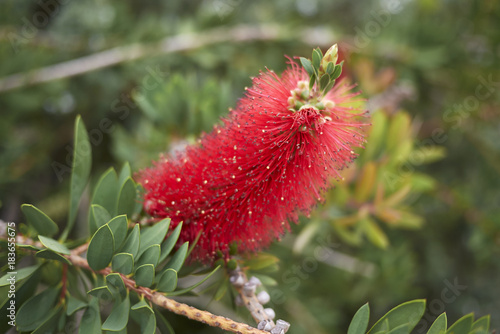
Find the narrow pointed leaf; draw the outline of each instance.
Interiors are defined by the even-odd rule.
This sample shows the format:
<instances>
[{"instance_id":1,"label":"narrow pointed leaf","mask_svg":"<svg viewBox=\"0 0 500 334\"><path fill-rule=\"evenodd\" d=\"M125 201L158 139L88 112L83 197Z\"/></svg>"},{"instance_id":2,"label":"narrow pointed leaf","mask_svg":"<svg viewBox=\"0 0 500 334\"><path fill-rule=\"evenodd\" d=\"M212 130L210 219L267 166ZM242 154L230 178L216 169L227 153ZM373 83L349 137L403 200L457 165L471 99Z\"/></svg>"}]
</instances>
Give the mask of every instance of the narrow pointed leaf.
<instances>
[{"instance_id":1,"label":"narrow pointed leaf","mask_svg":"<svg viewBox=\"0 0 500 334\"><path fill-rule=\"evenodd\" d=\"M368 326L370 311L368 303L367 303L360 307L354 316L349 326L347 334L365 334Z\"/></svg>"},{"instance_id":2,"label":"narrow pointed leaf","mask_svg":"<svg viewBox=\"0 0 500 334\"><path fill-rule=\"evenodd\" d=\"M178 224L178 225L170 235L161 245L161 253L159 261L160 263L168 256L175 246L180 235L183 223L182 222Z\"/></svg>"},{"instance_id":3,"label":"narrow pointed leaf","mask_svg":"<svg viewBox=\"0 0 500 334\"><path fill-rule=\"evenodd\" d=\"M99 228L90 241L87 253L87 258L89 265L92 269L97 271L103 269L108 266L113 256L114 248L114 239L112 231L108 225L104 225Z\"/></svg>"},{"instance_id":4,"label":"narrow pointed leaf","mask_svg":"<svg viewBox=\"0 0 500 334\"><path fill-rule=\"evenodd\" d=\"M189 256L195 247L199 240L203 232L204 231L199 231L199 232L193 242L190 244L186 257L190 257Z\"/></svg>"},{"instance_id":5,"label":"narrow pointed leaf","mask_svg":"<svg viewBox=\"0 0 500 334\"><path fill-rule=\"evenodd\" d=\"M161 313L161 312L154 308L154 312L157 320L157 326L162 334L175 334L175 332L172 326L168 321Z\"/></svg>"},{"instance_id":6,"label":"narrow pointed leaf","mask_svg":"<svg viewBox=\"0 0 500 334\"><path fill-rule=\"evenodd\" d=\"M442 334L446 333L447 327L447 318L446 313L443 313L435 320L427 333L428 334Z\"/></svg>"},{"instance_id":7,"label":"narrow pointed leaf","mask_svg":"<svg viewBox=\"0 0 500 334\"><path fill-rule=\"evenodd\" d=\"M65 257L60 254L53 251L49 249L44 249L39 251L34 255L37 257L46 259L59 261L67 264L71 264L71 262Z\"/></svg>"},{"instance_id":8,"label":"narrow pointed leaf","mask_svg":"<svg viewBox=\"0 0 500 334\"><path fill-rule=\"evenodd\" d=\"M199 286L211 277L220 267L221 266L217 266L215 269L201 280L195 284L187 288L169 293L169 295L180 295L189 292L195 288Z\"/></svg>"},{"instance_id":9,"label":"narrow pointed leaf","mask_svg":"<svg viewBox=\"0 0 500 334\"><path fill-rule=\"evenodd\" d=\"M126 275L130 274L133 270L134 266L134 259L131 253L118 253L113 256L112 261L112 270L123 274Z\"/></svg>"},{"instance_id":10,"label":"narrow pointed leaf","mask_svg":"<svg viewBox=\"0 0 500 334\"><path fill-rule=\"evenodd\" d=\"M167 264L166 266L167 268L171 268L177 271L178 272L181 268L186 258L189 245L189 242L185 242L177 251Z\"/></svg>"},{"instance_id":11,"label":"narrow pointed leaf","mask_svg":"<svg viewBox=\"0 0 500 334\"><path fill-rule=\"evenodd\" d=\"M161 244L164 240L169 228L170 222L170 218L167 218L160 221L154 225L148 228L143 229L141 232L141 238L139 252L139 256L149 247L154 244Z\"/></svg>"},{"instance_id":12,"label":"narrow pointed leaf","mask_svg":"<svg viewBox=\"0 0 500 334\"><path fill-rule=\"evenodd\" d=\"M41 243L46 247L54 252L68 255L70 254L70 250L68 248L57 241L48 237L46 237L42 235L38 236Z\"/></svg>"},{"instance_id":13,"label":"narrow pointed leaf","mask_svg":"<svg viewBox=\"0 0 500 334\"><path fill-rule=\"evenodd\" d=\"M228 290L229 286L229 280L227 279L225 279L220 285L214 295L214 300L217 301L221 300Z\"/></svg>"},{"instance_id":14,"label":"narrow pointed leaf","mask_svg":"<svg viewBox=\"0 0 500 334\"><path fill-rule=\"evenodd\" d=\"M489 332L490 324L490 315L488 315L480 318L473 323L472 328L472 332L475 334L480 334L487 333Z\"/></svg>"},{"instance_id":15,"label":"narrow pointed leaf","mask_svg":"<svg viewBox=\"0 0 500 334\"><path fill-rule=\"evenodd\" d=\"M24 204L20 207L26 219L28 224L36 230L38 234L40 234L48 236L52 236L57 233L59 229L57 225L53 220L40 210L34 206L29 204Z\"/></svg>"},{"instance_id":16,"label":"narrow pointed leaf","mask_svg":"<svg viewBox=\"0 0 500 334\"><path fill-rule=\"evenodd\" d=\"M471 331L473 323L473 319L474 317L472 313L470 313L457 320L447 331L446 333L455 334L468 333Z\"/></svg>"},{"instance_id":17,"label":"narrow pointed leaf","mask_svg":"<svg viewBox=\"0 0 500 334\"><path fill-rule=\"evenodd\" d=\"M68 220L66 227L61 236L62 241L66 239L74 224L76 217L81 196L87 184L90 172L92 159L91 154L91 146L89 142L88 135L80 116L78 116L75 121L74 135L75 135L74 141L72 171L70 185L70 200Z\"/></svg>"}]
</instances>

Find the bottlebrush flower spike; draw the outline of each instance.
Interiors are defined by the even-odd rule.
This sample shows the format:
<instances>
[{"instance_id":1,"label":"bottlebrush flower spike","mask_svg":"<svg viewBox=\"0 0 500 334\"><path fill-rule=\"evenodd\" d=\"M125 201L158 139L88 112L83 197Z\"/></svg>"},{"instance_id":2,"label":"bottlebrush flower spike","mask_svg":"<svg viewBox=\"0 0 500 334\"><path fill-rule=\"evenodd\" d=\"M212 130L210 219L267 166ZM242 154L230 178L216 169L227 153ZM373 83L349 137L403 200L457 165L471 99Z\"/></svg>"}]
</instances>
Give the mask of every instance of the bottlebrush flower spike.
<instances>
[{"instance_id":1,"label":"bottlebrush flower spike","mask_svg":"<svg viewBox=\"0 0 500 334\"><path fill-rule=\"evenodd\" d=\"M189 146L181 153L160 159L152 167L139 172L138 178L145 188L144 203L145 211L157 218L171 217L173 228L183 220L182 241L193 241L200 232L202 234L192 254L194 258L206 262L214 262L218 250L228 257L230 244L236 244L240 252L250 252L260 250L289 229L289 221L297 222L299 214L308 214L330 184L330 178L340 178L339 172L356 158L353 148L362 146L364 139L361 129L365 124L366 113L348 106L359 93L351 92L353 86L340 82L335 85L335 80L340 76L342 64L337 64L336 45L323 57L319 48L313 51L312 61L301 57L302 67L291 59L289 68L280 76L271 71L263 72L253 80L253 85L230 113L221 126L215 126L211 133L203 135L196 145Z\"/></svg>"}]
</instances>

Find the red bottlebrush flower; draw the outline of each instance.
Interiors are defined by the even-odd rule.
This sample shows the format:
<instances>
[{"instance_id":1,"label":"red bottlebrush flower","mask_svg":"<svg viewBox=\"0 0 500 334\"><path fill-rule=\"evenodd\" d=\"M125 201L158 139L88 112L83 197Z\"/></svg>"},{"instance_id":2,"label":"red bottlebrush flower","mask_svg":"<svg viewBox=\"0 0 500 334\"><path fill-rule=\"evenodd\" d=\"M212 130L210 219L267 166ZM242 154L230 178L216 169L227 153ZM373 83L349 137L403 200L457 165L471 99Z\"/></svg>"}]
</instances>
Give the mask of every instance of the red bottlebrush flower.
<instances>
[{"instance_id":1,"label":"red bottlebrush flower","mask_svg":"<svg viewBox=\"0 0 500 334\"><path fill-rule=\"evenodd\" d=\"M319 93L319 82L309 91L309 74L295 62L290 61L290 66L280 77L270 70L253 79L253 85L225 119L222 126L216 126L210 134L203 135L196 145L188 146L184 152L160 160L151 167L140 172L138 178L145 188L144 205L146 212L157 218L171 217L173 227L184 221L181 241L193 241L201 230L201 236L192 256L204 262L212 262L218 250L227 256L231 244L236 243L240 252L248 252L260 250L289 229L289 221L297 222L299 214L308 214L327 188L331 177L339 178L339 172L357 157L352 148L362 146L364 139L360 129L364 124L361 111L346 106L358 93L350 92L353 86L340 82L324 95Z\"/></svg>"}]
</instances>

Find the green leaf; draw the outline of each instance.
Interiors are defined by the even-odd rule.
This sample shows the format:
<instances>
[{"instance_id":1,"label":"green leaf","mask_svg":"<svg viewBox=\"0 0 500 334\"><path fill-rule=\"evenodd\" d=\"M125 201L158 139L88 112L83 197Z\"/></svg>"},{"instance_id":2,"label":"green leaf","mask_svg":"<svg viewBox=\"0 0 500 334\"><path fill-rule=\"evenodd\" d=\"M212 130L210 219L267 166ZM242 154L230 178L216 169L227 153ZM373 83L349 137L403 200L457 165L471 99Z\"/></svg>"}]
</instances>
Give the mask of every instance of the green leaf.
<instances>
[{"instance_id":1,"label":"green leaf","mask_svg":"<svg viewBox=\"0 0 500 334\"><path fill-rule=\"evenodd\" d=\"M347 334L365 334L368 326L370 311L368 303L367 303L360 307L354 316L349 326Z\"/></svg>"},{"instance_id":2,"label":"green leaf","mask_svg":"<svg viewBox=\"0 0 500 334\"><path fill-rule=\"evenodd\" d=\"M125 214L129 217L131 216L135 207L136 203L136 186L133 180L129 177L124 183L121 187L119 192L116 211L116 214L120 215L121 214Z\"/></svg>"},{"instance_id":3,"label":"green leaf","mask_svg":"<svg viewBox=\"0 0 500 334\"><path fill-rule=\"evenodd\" d=\"M326 94L332 89L336 82L337 81L333 79L333 81L330 77L330 80L327 86L324 88L323 93L324 94Z\"/></svg>"},{"instance_id":4,"label":"green leaf","mask_svg":"<svg viewBox=\"0 0 500 334\"><path fill-rule=\"evenodd\" d=\"M138 255L140 256L146 249L152 245L156 244L160 245L164 240L169 228L170 222L170 218L167 218L160 221L154 225L148 228L146 228L141 231L140 246Z\"/></svg>"},{"instance_id":5,"label":"green leaf","mask_svg":"<svg viewBox=\"0 0 500 334\"><path fill-rule=\"evenodd\" d=\"M152 245L145 250L139 258L136 263L137 268L138 267L144 264L152 264L155 268L157 265L159 260L160 254L160 245L156 244Z\"/></svg>"},{"instance_id":6,"label":"green leaf","mask_svg":"<svg viewBox=\"0 0 500 334\"><path fill-rule=\"evenodd\" d=\"M172 296L175 295L180 295L189 292L203 283L211 277L220 267L220 265L219 265L211 272L201 280L195 284L187 288L180 290L174 292L168 294Z\"/></svg>"},{"instance_id":7,"label":"green leaf","mask_svg":"<svg viewBox=\"0 0 500 334\"><path fill-rule=\"evenodd\" d=\"M35 251L36 252L41 250L42 249L33 245L29 245L17 244L16 246L20 248L25 249L32 251Z\"/></svg>"},{"instance_id":8,"label":"green leaf","mask_svg":"<svg viewBox=\"0 0 500 334\"><path fill-rule=\"evenodd\" d=\"M362 158L364 162L374 160L378 155L382 148L384 143L384 139L387 133L387 129L388 123L387 117L383 111L377 111L372 114L371 119L372 125L369 131L367 142L365 145L365 149L360 158Z\"/></svg>"},{"instance_id":9,"label":"green leaf","mask_svg":"<svg viewBox=\"0 0 500 334\"><path fill-rule=\"evenodd\" d=\"M214 295L213 299L216 301L217 301L221 300L228 290L230 284L228 279L224 279L217 289L217 290Z\"/></svg>"},{"instance_id":10,"label":"green leaf","mask_svg":"<svg viewBox=\"0 0 500 334\"><path fill-rule=\"evenodd\" d=\"M402 325L408 325L408 331L410 332L417 324L420 320L425 310L425 300L421 299L418 300L408 301L397 306L391 310L386 314L370 329L369 333L375 333L382 329L384 321L388 321L389 326L388 330L394 329Z\"/></svg>"},{"instance_id":11,"label":"green leaf","mask_svg":"<svg viewBox=\"0 0 500 334\"><path fill-rule=\"evenodd\" d=\"M115 217L112 219L107 223L109 226L113 234L115 245L115 249L117 249L121 246L125 239L127 234L128 223L127 218L125 215L122 215Z\"/></svg>"},{"instance_id":12,"label":"green leaf","mask_svg":"<svg viewBox=\"0 0 500 334\"><path fill-rule=\"evenodd\" d=\"M65 320L64 314L62 314L62 310L61 306L51 310L50 314L49 314L44 318L42 322L31 334L45 334L53 332L56 332L58 325L58 324L61 319Z\"/></svg>"},{"instance_id":13,"label":"green leaf","mask_svg":"<svg viewBox=\"0 0 500 334\"><path fill-rule=\"evenodd\" d=\"M157 322L157 326L160 331L160 333L165 334L175 334L175 332L171 325L168 321L161 313L161 312L156 309L154 309L154 311L157 321L158 319L161 320Z\"/></svg>"},{"instance_id":14,"label":"green leaf","mask_svg":"<svg viewBox=\"0 0 500 334\"><path fill-rule=\"evenodd\" d=\"M121 274L127 275L131 273L134 267L134 259L131 253L119 253L115 255L114 255L112 259L112 270L116 272L123 273Z\"/></svg>"},{"instance_id":15,"label":"green leaf","mask_svg":"<svg viewBox=\"0 0 500 334\"><path fill-rule=\"evenodd\" d=\"M169 268L162 273L160 277L156 289L162 292L171 292L175 290L177 286L178 277L177 275L177 271L173 269Z\"/></svg>"},{"instance_id":16,"label":"green leaf","mask_svg":"<svg viewBox=\"0 0 500 334\"><path fill-rule=\"evenodd\" d=\"M107 285L103 285L105 286L101 286L94 288L87 292L90 295L106 301L110 301L114 299L113 295L111 291Z\"/></svg>"},{"instance_id":17,"label":"green leaf","mask_svg":"<svg viewBox=\"0 0 500 334\"><path fill-rule=\"evenodd\" d=\"M124 282L120 274L116 273L111 273L106 276L106 281L109 289L111 285L111 287L117 290L121 297L123 298L127 296L127 290L125 286Z\"/></svg>"},{"instance_id":18,"label":"green leaf","mask_svg":"<svg viewBox=\"0 0 500 334\"><path fill-rule=\"evenodd\" d=\"M385 249L388 247L389 243L388 237L378 225L375 221L368 217L362 219L361 224L368 239L376 246L380 248Z\"/></svg>"},{"instance_id":19,"label":"green leaf","mask_svg":"<svg viewBox=\"0 0 500 334\"><path fill-rule=\"evenodd\" d=\"M31 276L40 266L39 264L27 267L18 269L17 272L14 277L16 283ZM11 276L10 274L6 274L0 278L0 286L5 286L10 285L10 281L6 280L12 277Z\"/></svg>"},{"instance_id":20,"label":"green leaf","mask_svg":"<svg viewBox=\"0 0 500 334\"><path fill-rule=\"evenodd\" d=\"M59 231L57 224L55 222L39 209L32 205L28 204L24 204L20 207L26 219L28 224L36 230L38 234L49 236L53 236L55 234Z\"/></svg>"},{"instance_id":21,"label":"green leaf","mask_svg":"<svg viewBox=\"0 0 500 334\"><path fill-rule=\"evenodd\" d=\"M326 74L330 75L334 72L335 66L336 65L332 62L329 62L325 71L326 73Z\"/></svg>"},{"instance_id":22,"label":"green leaf","mask_svg":"<svg viewBox=\"0 0 500 334\"><path fill-rule=\"evenodd\" d=\"M488 315L480 318L473 323L472 328L472 333L477 334L482 333L480 334L485 334L489 333L490 323L490 315Z\"/></svg>"},{"instance_id":23,"label":"green leaf","mask_svg":"<svg viewBox=\"0 0 500 334\"><path fill-rule=\"evenodd\" d=\"M139 323L141 330L141 334L154 334L156 330L156 319L155 315L153 311L146 302L142 299L141 301L131 307L131 315L136 322Z\"/></svg>"},{"instance_id":24,"label":"green leaf","mask_svg":"<svg viewBox=\"0 0 500 334\"><path fill-rule=\"evenodd\" d=\"M325 74L321 76L320 81L320 90L324 92L330 81L330 77L326 74Z\"/></svg>"},{"instance_id":25,"label":"green leaf","mask_svg":"<svg viewBox=\"0 0 500 334\"><path fill-rule=\"evenodd\" d=\"M442 313L433 323L430 328L427 334L442 334L446 333L447 327L447 318L446 313Z\"/></svg>"},{"instance_id":26,"label":"green leaf","mask_svg":"<svg viewBox=\"0 0 500 334\"><path fill-rule=\"evenodd\" d=\"M106 268L111 261L113 256L114 248L114 237L112 231L108 225L102 225L97 231L92 238L89 244L87 253L87 257L88 263L91 268L96 271Z\"/></svg>"},{"instance_id":27,"label":"green leaf","mask_svg":"<svg viewBox=\"0 0 500 334\"><path fill-rule=\"evenodd\" d=\"M204 231L199 231L196 237L192 243L191 243L187 253L186 257L190 257L189 256L194 249L200 238L203 232Z\"/></svg>"},{"instance_id":28,"label":"green leaf","mask_svg":"<svg viewBox=\"0 0 500 334\"><path fill-rule=\"evenodd\" d=\"M389 334L409 334L410 332L409 325L407 324L403 324L393 329L386 333Z\"/></svg>"},{"instance_id":29,"label":"green leaf","mask_svg":"<svg viewBox=\"0 0 500 334\"><path fill-rule=\"evenodd\" d=\"M153 284L154 278L154 272L155 274L154 266L150 264L144 264L146 265L139 266L136 270L134 274L134 278L136 282L137 285L145 287L149 287Z\"/></svg>"},{"instance_id":30,"label":"green leaf","mask_svg":"<svg viewBox=\"0 0 500 334\"><path fill-rule=\"evenodd\" d=\"M386 133L386 147L387 151L391 153L395 151L398 146L399 146L408 139L411 133L410 129L411 123L411 119L409 115L405 112L399 112L395 113L391 120ZM395 156L394 158L398 159L400 158Z\"/></svg>"},{"instance_id":31,"label":"green leaf","mask_svg":"<svg viewBox=\"0 0 500 334\"><path fill-rule=\"evenodd\" d=\"M180 235L181 230L182 228L183 222L182 222L178 224L178 225L170 235L161 245L161 253L160 257L159 262L161 262L168 256L175 246Z\"/></svg>"},{"instance_id":32,"label":"green leaf","mask_svg":"<svg viewBox=\"0 0 500 334\"><path fill-rule=\"evenodd\" d=\"M123 165L118 178L118 184L120 187L125 183L127 179L132 177L132 175L131 168L129 162L125 162L124 165Z\"/></svg>"},{"instance_id":33,"label":"green leaf","mask_svg":"<svg viewBox=\"0 0 500 334\"><path fill-rule=\"evenodd\" d=\"M118 195L119 185L117 175L114 169L111 166L100 178L97 183L93 194L91 203L97 205L101 206L102 208L106 209L109 214L115 214L116 206Z\"/></svg>"},{"instance_id":34,"label":"green leaf","mask_svg":"<svg viewBox=\"0 0 500 334\"><path fill-rule=\"evenodd\" d=\"M115 305L109 316L103 324L101 328L102 330L115 331L119 331L125 328L128 322L130 307L130 302L128 294L121 303Z\"/></svg>"},{"instance_id":35,"label":"green leaf","mask_svg":"<svg viewBox=\"0 0 500 334\"><path fill-rule=\"evenodd\" d=\"M79 310L88 306L88 304L80 300L69 295L66 300L66 316L70 316L75 312Z\"/></svg>"},{"instance_id":36,"label":"green leaf","mask_svg":"<svg viewBox=\"0 0 500 334\"><path fill-rule=\"evenodd\" d=\"M335 66L334 70L330 77L332 81L333 80L336 80L341 75L342 71L343 61L342 62L336 65Z\"/></svg>"},{"instance_id":37,"label":"green leaf","mask_svg":"<svg viewBox=\"0 0 500 334\"><path fill-rule=\"evenodd\" d=\"M19 309L16 315L16 322L19 331L33 331L45 320L53 308L53 306L56 302L60 290L56 288L47 288L47 289L36 295L28 299Z\"/></svg>"},{"instance_id":38,"label":"green leaf","mask_svg":"<svg viewBox=\"0 0 500 334\"><path fill-rule=\"evenodd\" d=\"M186 258L189 245L189 242L185 242L177 251L167 264L166 266L167 268L171 268L177 271L178 272L181 268Z\"/></svg>"},{"instance_id":39,"label":"green leaf","mask_svg":"<svg viewBox=\"0 0 500 334\"><path fill-rule=\"evenodd\" d=\"M91 155L91 146L89 142L88 135L80 116L77 116L75 121L74 134L75 132L73 158L71 179L70 184L70 200L68 222L61 236L61 241L66 239L74 224L76 217L81 196L87 184L90 172L92 158Z\"/></svg>"},{"instance_id":40,"label":"green leaf","mask_svg":"<svg viewBox=\"0 0 500 334\"><path fill-rule=\"evenodd\" d=\"M44 235L39 235L38 237L41 243L46 247L54 252L68 255L70 254L70 250L68 248L57 241L48 237L42 236Z\"/></svg>"},{"instance_id":41,"label":"green leaf","mask_svg":"<svg viewBox=\"0 0 500 334\"><path fill-rule=\"evenodd\" d=\"M40 251L38 251L35 255L36 257L53 260L59 261L67 264L71 264L71 262L65 257L49 249L44 249Z\"/></svg>"},{"instance_id":42,"label":"green leaf","mask_svg":"<svg viewBox=\"0 0 500 334\"><path fill-rule=\"evenodd\" d=\"M457 320L447 331L446 333L453 334L457 334L468 333L472 330L473 320L474 318L472 313L470 313Z\"/></svg>"},{"instance_id":43,"label":"green leaf","mask_svg":"<svg viewBox=\"0 0 500 334\"><path fill-rule=\"evenodd\" d=\"M141 201L136 201L135 207L134 207L133 211L133 215L137 215L140 214L143 208L143 202ZM144 189L142 185L140 184L136 184L136 193L141 199L144 193Z\"/></svg>"},{"instance_id":44,"label":"green leaf","mask_svg":"<svg viewBox=\"0 0 500 334\"><path fill-rule=\"evenodd\" d=\"M99 205L95 204L93 204L90 209L89 216L89 230L91 235L92 235L96 232L98 228L107 223L111 218L111 216L109 212L103 207Z\"/></svg>"},{"instance_id":45,"label":"green leaf","mask_svg":"<svg viewBox=\"0 0 500 334\"><path fill-rule=\"evenodd\" d=\"M316 75L312 75L310 78L309 83L309 90L313 90L311 89L313 88L315 83L316 83Z\"/></svg>"},{"instance_id":46,"label":"green leaf","mask_svg":"<svg viewBox=\"0 0 500 334\"><path fill-rule=\"evenodd\" d=\"M132 230L129 234L124 244L121 248L120 251L124 253L130 253L135 258L137 257L141 241L140 234L140 229L139 224L136 224Z\"/></svg>"},{"instance_id":47,"label":"green leaf","mask_svg":"<svg viewBox=\"0 0 500 334\"><path fill-rule=\"evenodd\" d=\"M90 301L88 309L86 309L80 322L78 334L93 334L102 333L101 328L101 322L99 306L98 299L94 298Z\"/></svg>"},{"instance_id":48,"label":"green leaf","mask_svg":"<svg viewBox=\"0 0 500 334\"><path fill-rule=\"evenodd\" d=\"M322 58L323 58L322 52L321 52L320 48L317 48L313 50L312 55L312 64L316 72L317 73L318 73Z\"/></svg>"},{"instance_id":49,"label":"green leaf","mask_svg":"<svg viewBox=\"0 0 500 334\"><path fill-rule=\"evenodd\" d=\"M261 252L244 263L244 266L250 268L248 269L256 270L260 270L267 267L277 263L279 262L279 260L276 256L269 254Z\"/></svg>"},{"instance_id":50,"label":"green leaf","mask_svg":"<svg viewBox=\"0 0 500 334\"><path fill-rule=\"evenodd\" d=\"M314 74L314 70L310 60L307 59L303 57L300 57L300 61L302 65L306 71L309 75L310 76Z\"/></svg>"}]
</instances>

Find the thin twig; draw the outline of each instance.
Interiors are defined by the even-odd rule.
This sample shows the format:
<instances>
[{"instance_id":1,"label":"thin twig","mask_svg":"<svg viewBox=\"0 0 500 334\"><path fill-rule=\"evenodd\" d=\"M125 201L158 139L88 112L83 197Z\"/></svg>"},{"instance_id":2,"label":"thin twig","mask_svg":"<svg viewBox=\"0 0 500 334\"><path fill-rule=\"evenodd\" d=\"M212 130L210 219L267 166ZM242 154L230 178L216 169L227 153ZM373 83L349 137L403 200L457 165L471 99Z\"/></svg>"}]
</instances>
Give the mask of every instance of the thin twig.
<instances>
[{"instance_id":1,"label":"thin twig","mask_svg":"<svg viewBox=\"0 0 500 334\"><path fill-rule=\"evenodd\" d=\"M216 28L203 32L182 34L165 38L157 42L145 44L139 43L117 47L61 63L11 75L0 79L0 93L18 88L71 77L126 62L148 57L197 49L206 46L226 42L239 43L243 42L256 41L295 40L309 45L322 46L331 46L331 41L337 38L328 29L303 29L299 32L276 25L243 25L221 28Z\"/></svg>"},{"instance_id":2,"label":"thin twig","mask_svg":"<svg viewBox=\"0 0 500 334\"><path fill-rule=\"evenodd\" d=\"M251 26L244 25L228 28L217 28L201 33L188 33L164 38L158 42L146 44L136 44L121 46L72 60L26 72L11 75L0 79L0 92L11 90L17 88L70 77L111 66L121 63L155 55L192 50L205 46L225 42L239 42L277 39L280 35L276 26Z\"/></svg>"},{"instance_id":3,"label":"thin twig","mask_svg":"<svg viewBox=\"0 0 500 334\"><path fill-rule=\"evenodd\" d=\"M231 319L213 314L207 311L200 310L196 308L183 303L178 302L167 297L163 294L145 287L138 286L134 280L120 273L125 285L129 290L134 291L138 294L143 296L154 304L155 304L177 314L182 315L190 319L229 331L234 333L247 334L269 334L269 332L259 330L247 324L237 322ZM87 259L77 255L87 249L82 245L72 250L70 255L64 255L73 265L87 270L95 272L88 264ZM18 244L36 245L39 243L19 234L15 239ZM108 267L96 272L104 276L108 275L113 272L110 267Z\"/></svg>"}]
</instances>

